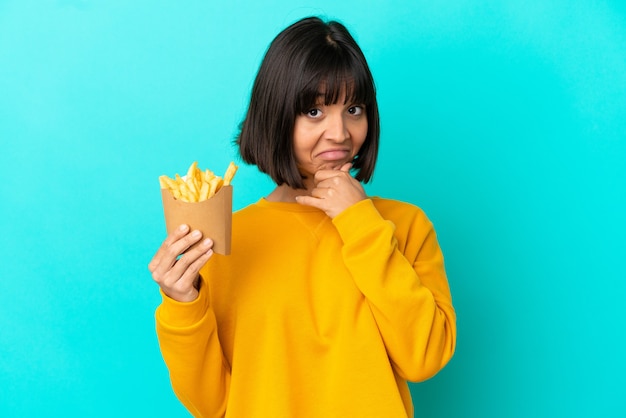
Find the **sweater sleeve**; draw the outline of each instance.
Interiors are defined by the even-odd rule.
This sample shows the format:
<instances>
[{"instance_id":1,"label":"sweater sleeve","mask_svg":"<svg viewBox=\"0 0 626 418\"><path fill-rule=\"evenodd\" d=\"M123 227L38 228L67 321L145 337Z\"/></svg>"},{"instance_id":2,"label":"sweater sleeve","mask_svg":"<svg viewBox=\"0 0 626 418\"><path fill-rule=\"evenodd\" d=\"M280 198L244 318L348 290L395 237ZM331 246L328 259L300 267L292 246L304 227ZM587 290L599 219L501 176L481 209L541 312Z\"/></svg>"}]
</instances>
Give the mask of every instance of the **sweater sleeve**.
<instances>
[{"instance_id":1,"label":"sweater sleeve","mask_svg":"<svg viewBox=\"0 0 626 418\"><path fill-rule=\"evenodd\" d=\"M356 284L364 295L371 308L391 361L397 373L403 378L410 381L421 381L430 378L445 366L454 353L456 338L456 319L444 266L443 257L432 224L418 208L408 205L394 214L394 221L403 224L400 232L394 222L383 218L371 200L367 199L352 206L332 220L343 241L343 258Z\"/></svg>"},{"instance_id":2,"label":"sweater sleeve","mask_svg":"<svg viewBox=\"0 0 626 418\"><path fill-rule=\"evenodd\" d=\"M156 311L156 329L162 355L168 368L173 389L179 399L194 416L211 417L224 417L230 378L230 369L224 357L218 336L215 316L209 305L208 286L203 282L198 298L192 302L182 303L171 299L161 292L163 301Z\"/></svg>"}]
</instances>

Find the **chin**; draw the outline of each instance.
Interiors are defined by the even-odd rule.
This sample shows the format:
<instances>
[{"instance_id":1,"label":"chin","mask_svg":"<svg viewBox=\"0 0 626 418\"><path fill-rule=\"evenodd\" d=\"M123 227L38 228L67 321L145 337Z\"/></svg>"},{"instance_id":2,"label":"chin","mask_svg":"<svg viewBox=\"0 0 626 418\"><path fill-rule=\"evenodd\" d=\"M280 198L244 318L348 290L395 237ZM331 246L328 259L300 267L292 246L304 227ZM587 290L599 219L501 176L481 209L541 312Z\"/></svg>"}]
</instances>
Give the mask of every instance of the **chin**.
<instances>
[{"instance_id":1,"label":"chin","mask_svg":"<svg viewBox=\"0 0 626 418\"><path fill-rule=\"evenodd\" d=\"M327 162L323 164L318 167L318 170L339 170L342 166L348 162L349 161L330 161L332 162Z\"/></svg>"}]
</instances>

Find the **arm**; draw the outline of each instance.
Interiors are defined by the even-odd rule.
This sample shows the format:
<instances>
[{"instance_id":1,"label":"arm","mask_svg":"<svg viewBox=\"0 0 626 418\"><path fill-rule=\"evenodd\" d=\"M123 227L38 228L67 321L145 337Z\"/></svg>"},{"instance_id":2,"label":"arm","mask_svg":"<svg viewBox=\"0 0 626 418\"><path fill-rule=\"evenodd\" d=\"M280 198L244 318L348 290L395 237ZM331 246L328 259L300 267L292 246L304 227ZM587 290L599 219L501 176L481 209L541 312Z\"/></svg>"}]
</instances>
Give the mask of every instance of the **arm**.
<instances>
[{"instance_id":1,"label":"arm","mask_svg":"<svg viewBox=\"0 0 626 418\"><path fill-rule=\"evenodd\" d=\"M229 368L224 358L218 336L215 316L209 305L209 285L201 281L198 271L212 256L212 240L206 240L195 248L188 249L202 237L199 231L190 232L187 225L183 225L166 238L148 266L154 280L159 284L163 301L156 311L156 327L162 354L169 371L173 389L181 401L194 416L224 417L230 377Z\"/></svg>"},{"instance_id":2,"label":"arm","mask_svg":"<svg viewBox=\"0 0 626 418\"><path fill-rule=\"evenodd\" d=\"M230 368L223 355L218 336L215 316L209 306L208 287L204 282L200 289L198 298L191 302L178 302L162 293L163 301L156 311L156 327L162 355L168 368L173 389L179 399L194 416L213 417L224 417L230 378Z\"/></svg>"},{"instance_id":3,"label":"arm","mask_svg":"<svg viewBox=\"0 0 626 418\"><path fill-rule=\"evenodd\" d=\"M344 241L343 258L357 285L365 296L372 310L393 365L400 376L411 381L425 380L443 368L453 355L456 339L456 320L445 272L442 254L432 224L417 207L410 215L405 209L398 217L400 229L390 221L383 219L371 200L367 199L352 206L332 220Z\"/></svg>"},{"instance_id":4,"label":"arm","mask_svg":"<svg viewBox=\"0 0 626 418\"><path fill-rule=\"evenodd\" d=\"M352 164L346 164L338 170L320 170L315 175L315 186L308 196L299 196L295 199L301 204L312 206L324 211L333 221L344 243L342 253L344 261L350 271L357 286L368 301L391 360L397 373L406 380L415 381L425 380L440 371L453 355L456 341L456 319L444 267L443 258L433 227L422 211L411 205L403 206L392 218L402 225L396 225L382 217L371 200L366 198L363 188L349 173Z\"/></svg>"}]
</instances>

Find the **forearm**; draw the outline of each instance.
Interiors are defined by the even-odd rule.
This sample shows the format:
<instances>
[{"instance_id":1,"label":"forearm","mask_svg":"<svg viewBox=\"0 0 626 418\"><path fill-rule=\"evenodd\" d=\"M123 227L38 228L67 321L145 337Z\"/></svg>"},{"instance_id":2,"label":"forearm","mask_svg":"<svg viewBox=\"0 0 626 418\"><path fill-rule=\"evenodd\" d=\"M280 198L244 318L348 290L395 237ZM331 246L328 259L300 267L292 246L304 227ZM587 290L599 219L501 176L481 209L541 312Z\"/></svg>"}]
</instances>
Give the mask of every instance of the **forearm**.
<instances>
[{"instance_id":1,"label":"forearm","mask_svg":"<svg viewBox=\"0 0 626 418\"><path fill-rule=\"evenodd\" d=\"M213 312L208 306L208 297L201 291L198 299L190 303L177 302L165 296L156 313L157 334L164 360L168 368L173 389L180 400L194 416L220 417L224 415L230 377L229 368L224 358L218 336L216 321Z\"/></svg>"},{"instance_id":2,"label":"forearm","mask_svg":"<svg viewBox=\"0 0 626 418\"><path fill-rule=\"evenodd\" d=\"M365 295L375 317L391 359L400 375L409 381L421 381L431 377L444 367L453 355L456 341L456 319L450 296L436 292L433 288L429 288L422 279L427 275L419 275L411 268L406 268L404 260L393 260L401 257L397 251L385 262L379 262L387 267L377 271L373 268L359 272L355 269L355 279Z\"/></svg>"}]
</instances>

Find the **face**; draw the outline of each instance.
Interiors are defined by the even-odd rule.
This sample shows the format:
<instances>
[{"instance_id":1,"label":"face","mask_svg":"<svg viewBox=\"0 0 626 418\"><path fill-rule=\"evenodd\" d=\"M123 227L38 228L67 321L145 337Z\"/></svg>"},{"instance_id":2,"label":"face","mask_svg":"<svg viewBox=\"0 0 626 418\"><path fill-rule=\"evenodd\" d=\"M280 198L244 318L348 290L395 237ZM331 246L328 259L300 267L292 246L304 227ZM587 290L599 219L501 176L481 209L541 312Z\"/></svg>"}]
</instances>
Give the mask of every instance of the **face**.
<instances>
[{"instance_id":1,"label":"face","mask_svg":"<svg viewBox=\"0 0 626 418\"><path fill-rule=\"evenodd\" d=\"M342 96L336 103L329 105L324 105L322 95L319 104L305 113L296 116L294 131L294 153L299 170L309 181L317 171L323 169L338 169L347 162L351 162L365 141L368 129L368 123L364 105L349 102L345 104Z\"/></svg>"}]
</instances>

